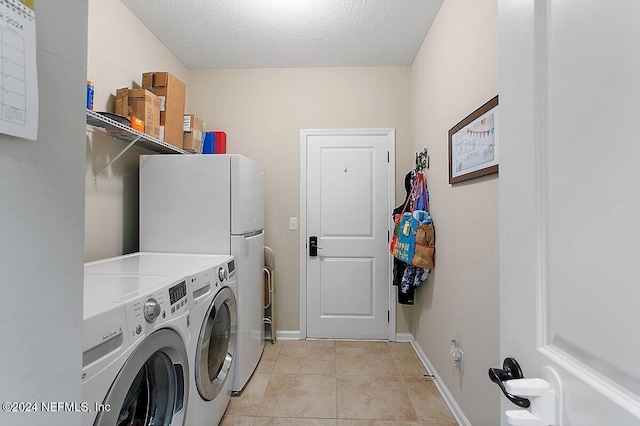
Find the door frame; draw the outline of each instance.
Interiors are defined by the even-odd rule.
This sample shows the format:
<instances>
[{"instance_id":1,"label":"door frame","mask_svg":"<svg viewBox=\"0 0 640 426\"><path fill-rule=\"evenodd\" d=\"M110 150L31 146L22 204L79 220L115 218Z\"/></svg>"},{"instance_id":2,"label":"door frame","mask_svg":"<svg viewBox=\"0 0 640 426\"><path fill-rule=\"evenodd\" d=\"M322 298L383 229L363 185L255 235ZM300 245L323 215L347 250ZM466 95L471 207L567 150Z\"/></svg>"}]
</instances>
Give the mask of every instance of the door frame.
<instances>
[{"instance_id":1,"label":"door frame","mask_svg":"<svg viewBox=\"0 0 640 426\"><path fill-rule=\"evenodd\" d=\"M301 129L300 134L300 209L299 232L300 280L300 320L299 339L307 339L307 202L307 193L306 189L307 181L307 136L324 135L338 136L343 135L365 135L369 136L382 135L387 137L388 164L387 171L388 220L387 225L389 237L393 230L392 225L391 214L395 206L395 128L373 128L369 129ZM396 341L396 311L395 296L392 283L392 258L389 254L388 280L389 288L388 309L389 313L388 332L388 341Z\"/></svg>"}]
</instances>

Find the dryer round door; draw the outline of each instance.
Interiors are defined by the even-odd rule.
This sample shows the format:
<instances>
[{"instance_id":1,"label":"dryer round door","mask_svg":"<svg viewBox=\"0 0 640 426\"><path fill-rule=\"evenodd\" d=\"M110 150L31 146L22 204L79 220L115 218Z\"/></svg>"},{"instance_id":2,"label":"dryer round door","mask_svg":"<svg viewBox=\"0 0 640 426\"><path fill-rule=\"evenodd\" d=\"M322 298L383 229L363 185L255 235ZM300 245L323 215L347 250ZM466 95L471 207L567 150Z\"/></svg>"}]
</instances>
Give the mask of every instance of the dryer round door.
<instances>
[{"instance_id":1,"label":"dryer round door","mask_svg":"<svg viewBox=\"0 0 640 426\"><path fill-rule=\"evenodd\" d=\"M196 352L195 366L195 378L198 391L203 400L213 400L223 388L226 380L231 380L230 373L236 344L237 320L236 300L232 290L228 287L223 287L215 296L207 312L200 331Z\"/></svg>"},{"instance_id":2,"label":"dryer round door","mask_svg":"<svg viewBox=\"0 0 640 426\"><path fill-rule=\"evenodd\" d=\"M100 411L94 425L124 425L183 425L188 397L188 355L183 341L177 333L168 329L161 329L148 336L132 353L116 377L103 403L109 410Z\"/></svg>"}]
</instances>

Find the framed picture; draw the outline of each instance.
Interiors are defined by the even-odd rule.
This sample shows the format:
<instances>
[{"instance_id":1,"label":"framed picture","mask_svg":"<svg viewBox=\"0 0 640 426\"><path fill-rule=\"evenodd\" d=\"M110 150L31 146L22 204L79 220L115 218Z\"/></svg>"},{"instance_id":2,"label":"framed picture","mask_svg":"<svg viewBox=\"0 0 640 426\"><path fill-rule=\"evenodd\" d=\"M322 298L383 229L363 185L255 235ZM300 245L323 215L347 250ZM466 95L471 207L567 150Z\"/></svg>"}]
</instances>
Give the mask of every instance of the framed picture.
<instances>
[{"instance_id":1,"label":"framed picture","mask_svg":"<svg viewBox=\"0 0 640 426\"><path fill-rule=\"evenodd\" d=\"M498 173L498 134L497 130L498 118L498 96L495 96L449 130L448 134L449 168L449 183L452 184L494 173Z\"/></svg>"}]
</instances>

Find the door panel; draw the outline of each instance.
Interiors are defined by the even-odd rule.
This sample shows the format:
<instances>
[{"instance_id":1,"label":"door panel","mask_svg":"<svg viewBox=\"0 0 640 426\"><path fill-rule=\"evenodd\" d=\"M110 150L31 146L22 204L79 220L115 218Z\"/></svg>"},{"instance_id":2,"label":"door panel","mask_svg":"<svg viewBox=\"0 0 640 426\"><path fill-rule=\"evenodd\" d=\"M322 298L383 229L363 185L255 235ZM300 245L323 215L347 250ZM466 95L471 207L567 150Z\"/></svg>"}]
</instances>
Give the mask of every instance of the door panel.
<instances>
[{"instance_id":1,"label":"door panel","mask_svg":"<svg viewBox=\"0 0 640 426\"><path fill-rule=\"evenodd\" d=\"M306 319L307 337L389 339L390 257L387 250L391 205L388 152L394 139L394 131L384 130L303 133L302 139L306 152L306 223L306 237L317 236L318 256L310 256L306 252Z\"/></svg>"},{"instance_id":2,"label":"door panel","mask_svg":"<svg viewBox=\"0 0 640 426\"><path fill-rule=\"evenodd\" d=\"M632 0L617 2L615 7L606 7L594 0L517 2L505 0L500 2L500 62L501 141L500 192L501 354L519 359L526 378L538 376L543 366L551 366L560 376L564 391L562 425L635 425L640 423L640 340L637 335L640 271L635 264L639 251L634 237L640 229L634 216L640 207L640 198L634 195L640 185L638 161L640 146L634 138L636 123L628 118L640 110L637 94L640 57L628 54L638 46L640 31L634 23L640 14L640 4ZM503 399L503 410L516 408Z\"/></svg>"},{"instance_id":3,"label":"door panel","mask_svg":"<svg viewBox=\"0 0 640 426\"><path fill-rule=\"evenodd\" d=\"M373 165L373 147L365 147L359 148L327 147L320 149L320 207L321 233L322 237L336 237L340 238L359 237L373 237L373 230L372 216L366 209L371 208L374 197L372 185L375 181Z\"/></svg>"},{"instance_id":4,"label":"door panel","mask_svg":"<svg viewBox=\"0 0 640 426\"><path fill-rule=\"evenodd\" d=\"M373 258L358 258L354 259L337 257L333 258L323 257L321 261L320 280L320 318L343 318L367 316L372 319L375 313L372 304L375 289L371 287L375 281L373 277L374 262Z\"/></svg>"}]
</instances>

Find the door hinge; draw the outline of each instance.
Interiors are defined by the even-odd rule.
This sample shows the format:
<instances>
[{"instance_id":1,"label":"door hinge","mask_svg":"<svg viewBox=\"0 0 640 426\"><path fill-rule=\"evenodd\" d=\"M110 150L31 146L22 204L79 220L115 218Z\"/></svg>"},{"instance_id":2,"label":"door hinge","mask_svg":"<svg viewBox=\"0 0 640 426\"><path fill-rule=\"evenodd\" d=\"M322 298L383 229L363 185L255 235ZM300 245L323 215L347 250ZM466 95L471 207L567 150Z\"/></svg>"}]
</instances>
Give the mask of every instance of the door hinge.
<instances>
[{"instance_id":1,"label":"door hinge","mask_svg":"<svg viewBox=\"0 0 640 426\"><path fill-rule=\"evenodd\" d=\"M390 311L388 311L388 324L390 321Z\"/></svg>"},{"instance_id":2,"label":"door hinge","mask_svg":"<svg viewBox=\"0 0 640 426\"><path fill-rule=\"evenodd\" d=\"M388 150L387 155L387 161L389 164L390 160L390 153Z\"/></svg>"},{"instance_id":3,"label":"door hinge","mask_svg":"<svg viewBox=\"0 0 640 426\"><path fill-rule=\"evenodd\" d=\"M390 241L390 232L388 229L388 244Z\"/></svg>"}]
</instances>

